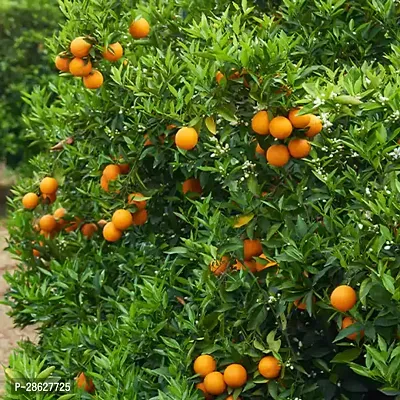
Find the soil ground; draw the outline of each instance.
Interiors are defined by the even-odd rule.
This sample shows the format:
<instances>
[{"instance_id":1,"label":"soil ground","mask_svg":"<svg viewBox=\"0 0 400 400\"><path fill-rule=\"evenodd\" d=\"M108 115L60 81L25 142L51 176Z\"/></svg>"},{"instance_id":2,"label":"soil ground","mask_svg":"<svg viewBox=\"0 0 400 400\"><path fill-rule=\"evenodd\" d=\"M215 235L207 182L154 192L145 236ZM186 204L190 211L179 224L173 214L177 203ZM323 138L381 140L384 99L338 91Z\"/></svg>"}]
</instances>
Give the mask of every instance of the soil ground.
<instances>
[{"instance_id":1,"label":"soil ground","mask_svg":"<svg viewBox=\"0 0 400 400\"><path fill-rule=\"evenodd\" d=\"M13 349L17 346L17 342L26 339L35 340L36 338L34 327L28 327L23 330L14 328L12 319L6 315L9 310L7 306L0 305L0 398L2 397L4 386L4 371L1 366L7 367L9 356ZM6 241L7 235L6 229L0 225L0 299L2 300L8 288L7 283L4 281L3 276L6 271L12 272L16 263L4 249L7 245Z\"/></svg>"}]
</instances>

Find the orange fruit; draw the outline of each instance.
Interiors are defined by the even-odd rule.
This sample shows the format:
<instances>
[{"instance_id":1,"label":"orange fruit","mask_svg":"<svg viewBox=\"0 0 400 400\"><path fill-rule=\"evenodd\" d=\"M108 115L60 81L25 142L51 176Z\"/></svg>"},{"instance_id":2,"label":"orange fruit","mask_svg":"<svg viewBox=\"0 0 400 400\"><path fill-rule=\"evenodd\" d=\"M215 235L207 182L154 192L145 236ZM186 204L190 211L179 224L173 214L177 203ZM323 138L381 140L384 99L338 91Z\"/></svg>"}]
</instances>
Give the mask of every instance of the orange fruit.
<instances>
[{"instance_id":1,"label":"orange fruit","mask_svg":"<svg viewBox=\"0 0 400 400\"><path fill-rule=\"evenodd\" d=\"M290 121L295 128L305 128L309 123L311 118L311 114L307 114L300 116L298 116L298 114L301 109L299 108L293 108L289 113L288 117Z\"/></svg>"},{"instance_id":2,"label":"orange fruit","mask_svg":"<svg viewBox=\"0 0 400 400\"><path fill-rule=\"evenodd\" d=\"M208 355L199 355L194 362L194 372L202 377L204 377L210 373L215 371L216 369L216 362L214 358L212 356Z\"/></svg>"},{"instance_id":3,"label":"orange fruit","mask_svg":"<svg viewBox=\"0 0 400 400\"><path fill-rule=\"evenodd\" d=\"M52 193L54 194L42 194L42 198L45 204L51 204L55 202L56 200L56 193Z\"/></svg>"},{"instance_id":4,"label":"orange fruit","mask_svg":"<svg viewBox=\"0 0 400 400\"><path fill-rule=\"evenodd\" d=\"M308 156L311 150L311 146L309 142L307 140L303 139L295 138L290 141L288 145L288 149L291 156L298 159L303 158Z\"/></svg>"},{"instance_id":5,"label":"orange fruit","mask_svg":"<svg viewBox=\"0 0 400 400\"><path fill-rule=\"evenodd\" d=\"M105 190L107 192L109 191L109 187L108 182L109 182L105 176L103 175L100 180L100 184L103 190Z\"/></svg>"},{"instance_id":6,"label":"orange fruit","mask_svg":"<svg viewBox=\"0 0 400 400\"><path fill-rule=\"evenodd\" d=\"M54 211L53 215L56 220L60 220L61 219L65 216L67 212L65 208L58 208L58 209Z\"/></svg>"},{"instance_id":7,"label":"orange fruit","mask_svg":"<svg viewBox=\"0 0 400 400\"><path fill-rule=\"evenodd\" d=\"M183 182L182 188L183 194L192 193L202 194L202 188L199 180L195 178L190 178L192 179L187 179L187 180Z\"/></svg>"},{"instance_id":8,"label":"orange fruit","mask_svg":"<svg viewBox=\"0 0 400 400\"><path fill-rule=\"evenodd\" d=\"M233 395L231 395L229 396L224 400L234 400L234 399ZM241 398L239 397L235 400L241 400Z\"/></svg>"},{"instance_id":9,"label":"orange fruit","mask_svg":"<svg viewBox=\"0 0 400 400\"><path fill-rule=\"evenodd\" d=\"M77 386L78 388L83 390L89 393L93 393L95 391L95 387L92 380L87 378L86 377L84 373L83 372L76 377Z\"/></svg>"},{"instance_id":10,"label":"orange fruit","mask_svg":"<svg viewBox=\"0 0 400 400\"><path fill-rule=\"evenodd\" d=\"M122 231L118 230L112 222L110 222L106 224L103 229L103 236L107 241L111 242L115 242L119 240L122 236Z\"/></svg>"},{"instance_id":11,"label":"orange fruit","mask_svg":"<svg viewBox=\"0 0 400 400\"><path fill-rule=\"evenodd\" d=\"M102 228L107 224L107 221L103 219L102 219L98 221L97 224L99 226Z\"/></svg>"},{"instance_id":12,"label":"orange fruit","mask_svg":"<svg viewBox=\"0 0 400 400\"><path fill-rule=\"evenodd\" d=\"M343 312L347 312L356 304L357 298L355 290L351 287L347 285L340 285L334 289L330 297L330 301L332 306L337 310Z\"/></svg>"},{"instance_id":13,"label":"orange fruit","mask_svg":"<svg viewBox=\"0 0 400 400\"><path fill-rule=\"evenodd\" d=\"M197 389L202 391L205 399L208 400L212 400L213 398L213 396L209 394L206 390L205 386L203 382L199 383L196 386Z\"/></svg>"},{"instance_id":14,"label":"orange fruit","mask_svg":"<svg viewBox=\"0 0 400 400\"><path fill-rule=\"evenodd\" d=\"M136 226L140 226L145 224L147 222L148 216L147 210L143 209L144 210L140 210L132 214L132 224Z\"/></svg>"},{"instance_id":15,"label":"orange fruit","mask_svg":"<svg viewBox=\"0 0 400 400\"><path fill-rule=\"evenodd\" d=\"M252 239L247 239L243 241L244 259L245 261L249 261L254 257L256 257L260 255L263 251L261 243L258 239L250 240Z\"/></svg>"},{"instance_id":16,"label":"orange fruit","mask_svg":"<svg viewBox=\"0 0 400 400\"><path fill-rule=\"evenodd\" d=\"M72 54L76 57L81 58L88 56L92 45L86 41L84 37L78 37L73 40L72 41L70 45L70 50Z\"/></svg>"},{"instance_id":17,"label":"orange fruit","mask_svg":"<svg viewBox=\"0 0 400 400\"><path fill-rule=\"evenodd\" d=\"M132 224L132 215L129 211L122 209L118 209L120 210L115 211L112 217L112 222L116 228L122 231L123 231L129 228Z\"/></svg>"},{"instance_id":18,"label":"orange fruit","mask_svg":"<svg viewBox=\"0 0 400 400\"><path fill-rule=\"evenodd\" d=\"M81 231L84 236L90 239L98 229L97 225L93 223L87 223L82 226Z\"/></svg>"},{"instance_id":19,"label":"orange fruit","mask_svg":"<svg viewBox=\"0 0 400 400\"><path fill-rule=\"evenodd\" d=\"M222 373L218 372L211 372L205 377L204 382L205 388L208 393L214 395L218 395L222 394L225 390L226 389L226 385Z\"/></svg>"},{"instance_id":20,"label":"orange fruit","mask_svg":"<svg viewBox=\"0 0 400 400\"><path fill-rule=\"evenodd\" d=\"M278 167L282 167L288 163L290 159L290 154L288 149L285 145L281 144L276 144L269 147L266 153L266 158L268 163L273 166Z\"/></svg>"},{"instance_id":21,"label":"orange fruit","mask_svg":"<svg viewBox=\"0 0 400 400\"><path fill-rule=\"evenodd\" d=\"M40 229L46 232L51 232L56 229L57 223L55 219L52 215L49 214L42 217L39 222Z\"/></svg>"},{"instance_id":22,"label":"orange fruit","mask_svg":"<svg viewBox=\"0 0 400 400\"><path fill-rule=\"evenodd\" d=\"M180 129L179 129L175 137L175 142L177 147L184 150L190 150L194 148L198 142L198 135L197 131L193 128L189 127L184 127Z\"/></svg>"},{"instance_id":23,"label":"orange fruit","mask_svg":"<svg viewBox=\"0 0 400 400\"><path fill-rule=\"evenodd\" d=\"M55 63L56 68L60 71L64 72L68 72L69 71L69 67L70 59L65 57L65 53L60 53L60 54L56 56Z\"/></svg>"},{"instance_id":24,"label":"orange fruit","mask_svg":"<svg viewBox=\"0 0 400 400\"><path fill-rule=\"evenodd\" d=\"M353 318L349 317L345 317L342 321L342 329L344 329L352 325L356 322ZM355 332L351 334L350 334L346 337L350 340L356 340L359 336L360 338L364 337L364 331L362 330L359 332Z\"/></svg>"},{"instance_id":25,"label":"orange fruit","mask_svg":"<svg viewBox=\"0 0 400 400\"><path fill-rule=\"evenodd\" d=\"M103 171L103 175L105 179L109 180L113 180L117 179L121 172L121 171L118 165L112 164L108 164Z\"/></svg>"},{"instance_id":26,"label":"orange fruit","mask_svg":"<svg viewBox=\"0 0 400 400\"><path fill-rule=\"evenodd\" d=\"M263 135L267 135L269 132L269 117L267 111L258 111L253 117L251 123L252 130L258 134Z\"/></svg>"},{"instance_id":27,"label":"orange fruit","mask_svg":"<svg viewBox=\"0 0 400 400\"><path fill-rule=\"evenodd\" d=\"M109 61L114 62L120 59L123 55L123 49L120 43L116 42L117 43L109 44L107 48L105 46L102 54L105 59Z\"/></svg>"},{"instance_id":28,"label":"orange fruit","mask_svg":"<svg viewBox=\"0 0 400 400\"><path fill-rule=\"evenodd\" d=\"M144 137L146 139L144 144L145 148L146 146L150 146L154 144L152 142L149 138L148 134L145 134Z\"/></svg>"},{"instance_id":29,"label":"orange fruit","mask_svg":"<svg viewBox=\"0 0 400 400\"><path fill-rule=\"evenodd\" d=\"M144 38L148 36L150 32L150 26L147 20L143 18L141 18L137 20L132 22L129 28L130 33L133 38L138 39Z\"/></svg>"},{"instance_id":30,"label":"orange fruit","mask_svg":"<svg viewBox=\"0 0 400 400\"><path fill-rule=\"evenodd\" d=\"M127 163L123 163L125 164L118 164L119 168L120 168L121 174L128 174L130 171L130 165Z\"/></svg>"},{"instance_id":31,"label":"orange fruit","mask_svg":"<svg viewBox=\"0 0 400 400\"><path fill-rule=\"evenodd\" d=\"M255 150L257 154L259 154L265 156L265 150L261 147L259 143L257 143L256 150Z\"/></svg>"},{"instance_id":32,"label":"orange fruit","mask_svg":"<svg viewBox=\"0 0 400 400\"><path fill-rule=\"evenodd\" d=\"M87 62L84 60L80 58L75 58L70 61L69 66L69 71L72 75L80 77L84 77L88 75L89 75L92 70L92 64L90 60L87 60Z\"/></svg>"},{"instance_id":33,"label":"orange fruit","mask_svg":"<svg viewBox=\"0 0 400 400\"><path fill-rule=\"evenodd\" d=\"M23 197L22 201L23 207L30 210L35 209L39 202L39 197L34 193L28 193Z\"/></svg>"},{"instance_id":34,"label":"orange fruit","mask_svg":"<svg viewBox=\"0 0 400 400\"><path fill-rule=\"evenodd\" d=\"M277 116L270 121L269 130L270 130L270 134L274 137L282 140L290 136L293 130L293 127L289 119L285 117L281 116Z\"/></svg>"},{"instance_id":35,"label":"orange fruit","mask_svg":"<svg viewBox=\"0 0 400 400\"><path fill-rule=\"evenodd\" d=\"M96 89L100 88L103 84L104 80L102 73L100 71L93 69L91 69L87 74L81 75L77 75L79 76L83 76L83 82L84 86L88 89Z\"/></svg>"},{"instance_id":36,"label":"orange fruit","mask_svg":"<svg viewBox=\"0 0 400 400\"><path fill-rule=\"evenodd\" d=\"M220 84L221 80L224 78L224 74L219 71L218 71L215 76L215 78L218 84Z\"/></svg>"},{"instance_id":37,"label":"orange fruit","mask_svg":"<svg viewBox=\"0 0 400 400\"><path fill-rule=\"evenodd\" d=\"M210 263L209 267L211 271L214 275L219 276L223 274L226 270L228 266L230 260L228 256L224 256L220 259L222 260L215 260Z\"/></svg>"},{"instance_id":38,"label":"orange fruit","mask_svg":"<svg viewBox=\"0 0 400 400\"><path fill-rule=\"evenodd\" d=\"M47 177L43 179L40 184L40 189L41 193L46 194L52 194L56 192L58 188L58 185L57 180L51 177Z\"/></svg>"},{"instance_id":39,"label":"orange fruit","mask_svg":"<svg viewBox=\"0 0 400 400\"><path fill-rule=\"evenodd\" d=\"M246 384L247 378L247 372L245 368L241 365L239 364L230 364L225 370L223 375L225 383L230 387L233 388L237 388L241 387Z\"/></svg>"},{"instance_id":40,"label":"orange fruit","mask_svg":"<svg viewBox=\"0 0 400 400\"><path fill-rule=\"evenodd\" d=\"M65 228L65 232L69 233L78 229L79 225L82 221L80 218L76 217L75 216L74 221L70 221L68 226Z\"/></svg>"},{"instance_id":41,"label":"orange fruit","mask_svg":"<svg viewBox=\"0 0 400 400\"><path fill-rule=\"evenodd\" d=\"M259 363L258 368L259 371L262 376L268 379L273 379L278 377L280 373L281 367L281 366L279 362L275 357L271 356L266 356L261 359Z\"/></svg>"},{"instance_id":42,"label":"orange fruit","mask_svg":"<svg viewBox=\"0 0 400 400\"><path fill-rule=\"evenodd\" d=\"M33 249L32 252L34 257L40 257L41 254L39 250L35 249ZM39 243L40 248L41 247L45 246L44 245L44 244L41 240ZM35 242L32 242L32 244L35 244Z\"/></svg>"},{"instance_id":43,"label":"orange fruit","mask_svg":"<svg viewBox=\"0 0 400 400\"><path fill-rule=\"evenodd\" d=\"M244 264L242 263L238 260L236 260L236 262L233 266L232 268L236 270L244 270L248 269L249 271L253 273L257 271L256 262L252 260L248 261L244 261Z\"/></svg>"},{"instance_id":44,"label":"orange fruit","mask_svg":"<svg viewBox=\"0 0 400 400\"><path fill-rule=\"evenodd\" d=\"M101 72L97 70L92 70L88 75L83 77L83 82L84 86L88 89L97 89L101 87L104 81L104 80L103 76Z\"/></svg>"},{"instance_id":45,"label":"orange fruit","mask_svg":"<svg viewBox=\"0 0 400 400\"><path fill-rule=\"evenodd\" d=\"M257 257L264 259L268 261L268 263L264 265L264 264L261 263L256 261L255 263L256 269L257 272L264 270L264 269L272 267L277 265L277 263L268 259L264 254L262 254Z\"/></svg>"},{"instance_id":46,"label":"orange fruit","mask_svg":"<svg viewBox=\"0 0 400 400\"><path fill-rule=\"evenodd\" d=\"M305 135L308 137L313 137L320 133L323 127L322 124L321 120L316 116L311 114L310 118L310 122L305 127L309 129L305 132Z\"/></svg>"},{"instance_id":47,"label":"orange fruit","mask_svg":"<svg viewBox=\"0 0 400 400\"><path fill-rule=\"evenodd\" d=\"M302 300L304 299L300 298L294 301L294 305L295 305L297 309L302 310L306 310L307 308L307 306L305 302L302 302ZM312 300L315 304L316 300L315 296L313 296Z\"/></svg>"},{"instance_id":48,"label":"orange fruit","mask_svg":"<svg viewBox=\"0 0 400 400\"><path fill-rule=\"evenodd\" d=\"M144 195L138 192L137 193L133 193L128 196L128 204L133 204L139 209L137 210L142 210L146 208L147 202L146 200L134 200L134 198L139 198L144 197Z\"/></svg>"}]
</instances>

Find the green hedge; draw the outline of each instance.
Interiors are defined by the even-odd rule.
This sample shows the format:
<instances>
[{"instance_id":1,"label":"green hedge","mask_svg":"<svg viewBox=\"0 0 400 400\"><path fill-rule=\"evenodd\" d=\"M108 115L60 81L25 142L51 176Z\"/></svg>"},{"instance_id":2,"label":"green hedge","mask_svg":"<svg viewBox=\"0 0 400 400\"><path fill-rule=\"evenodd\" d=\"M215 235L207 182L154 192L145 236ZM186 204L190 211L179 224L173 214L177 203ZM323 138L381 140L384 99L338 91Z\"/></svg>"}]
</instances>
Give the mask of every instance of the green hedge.
<instances>
[{"instance_id":1,"label":"green hedge","mask_svg":"<svg viewBox=\"0 0 400 400\"><path fill-rule=\"evenodd\" d=\"M15 1L3 0L0 5L0 159L6 159L10 165L15 165L23 159L28 159L37 152L39 148L27 149L30 140L25 138L26 130L22 115L27 109L23 99L24 93L29 93L35 87L39 85L46 85L56 78L56 72L46 46L46 39L50 37L57 28L62 15L55 0L21 0Z\"/></svg>"}]
</instances>

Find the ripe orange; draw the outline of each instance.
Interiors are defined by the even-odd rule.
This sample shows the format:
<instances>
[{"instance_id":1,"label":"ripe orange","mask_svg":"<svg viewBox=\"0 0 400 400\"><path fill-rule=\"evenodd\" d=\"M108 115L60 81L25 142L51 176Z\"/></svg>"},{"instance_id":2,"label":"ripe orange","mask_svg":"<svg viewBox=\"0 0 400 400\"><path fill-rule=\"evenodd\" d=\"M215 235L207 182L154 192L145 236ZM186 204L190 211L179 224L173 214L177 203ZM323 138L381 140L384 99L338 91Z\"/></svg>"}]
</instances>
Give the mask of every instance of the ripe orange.
<instances>
[{"instance_id":1,"label":"ripe orange","mask_svg":"<svg viewBox=\"0 0 400 400\"><path fill-rule=\"evenodd\" d=\"M134 21L132 22L129 28L130 33L133 38L138 39L144 38L148 36L150 32L150 26L147 20L143 18L138 19L140 20Z\"/></svg>"},{"instance_id":2,"label":"ripe orange","mask_svg":"<svg viewBox=\"0 0 400 400\"><path fill-rule=\"evenodd\" d=\"M223 274L226 270L228 266L230 260L228 256L224 256L220 259L222 260L214 260L214 261L210 263L209 267L212 273L213 271L214 275L219 276Z\"/></svg>"},{"instance_id":3,"label":"ripe orange","mask_svg":"<svg viewBox=\"0 0 400 400\"><path fill-rule=\"evenodd\" d=\"M267 162L271 165L277 167L282 167L288 163L290 159L290 154L288 149L285 145L281 144L277 144L270 146L267 151L266 156Z\"/></svg>"},{"instance_id":4,"label":"ripe orange","mask_svg":"<svg viewBox=\"0 0 400 400\"><path fill-rule=\"evenodd\" d=\"M223 375L219 372L211 372L205 377L204 382L205 388L207 392L213 395L218 395L222 394L225 390L226 386Z\"/></svg>"},{"instance_id":5,"label":"ripe orange","mask_svg":"<svg viewBox=\"0 0 400 400\"><path fill-rule=\"evenodd\" d=\"M123 49L120 43L116 42L117 43L109 44L107 48L105 46L102 54L105 59L109 61L114 62L120 59L123 55Z\"/></svg>"},{"instance_id":6,"label":"ripe orange","mask_svg":"<svg viewBox=\"0 0 400 400\"><path fill-rule=\"evenodd\" d=\"M147 202L146 200L134 200L134 198L141 198L145 196L141 193L137 192L138 193L133 193L128 196L128 204L133 204L139 209L137 210L142 210L146 208Z\"/></svg>"},{"instance_id":7,"label":"ripe orange","mask_svg":"<svg viewBox=\"0 0 400 400\"><path fill-rule=\"evenodd\" d=\"M303 158L308 156L311 150L311 146L309 142L307 140L303 139L295 138L290 141L288 145L288 149L291 156L298 159Z\"/></svg>"},{"instance_id":8,"label":"ripe orange","mask_svg":"<svg viewBox=\"0 0 400 400\"><path fill-rule=\"evenodd\" d=\"M84 77L88 75L89 75L92 70L92 64L90 60L87 60L87 62L84 60L80 58L75 58L70 61L69 66L69 70L72 75L80 77Z\"/></svg>"},{"instance_id":9,"label":"ripe orange","mask_svg":"<svg viewBox=\"0 0 400 400\"><path fill-rule=\"evenodd\" d=\"M257 270L256 263L254 260L244 261L244 264L242 263L238 260L236 260L236 262L232 267L233 269L238 270L244 270L248 269L250 272L255 273Z\"/></svg>"},{"instance_id":10,"label":"ripe orange","mask_svg":"<svg viewBox=\"0 0 400 400\"><path fill-rule=\"evenodd\" d=\"M103 236L107 241L111 242L115 242L119 240L122 236L122 231L118 230L112 222L110 222L106 224L103 229Z\"/></svg>"},{"instance_id":11,"label":"ripe orange","mask_svg":"<svg viewBox=\"0 0 400 400\"><path fill-rule=\"evenodd\" d=\"M193 193L201 194L202 192L202 188L199 180L195 178L191 178L183 182L182 188L183 194L187 194L188 192Z\"/></svg>"},{"instance_id":12,"label":"ripe orange","mask_svg":"<svg viewBox=\"0 0 400 400\"><path fill-rule=\"evenodd\" d=\"M300 301L304 299L300 298L294 301L294 305L295 305L297 309L302 310L306 310L307 306L306 304L307 303ZM316 299L314 295L312 299L315 304L316 300Z\"/></svg>"},{"instance_id":13,"label":"ripe orange","mask_svg":"<svg viewBox=\"0 0 400 400\"><path fill-rule=\"evenodd\" d=\"M310 121L306 126L308 129L305 134L308 137L313 137L320 133L323 127L321 121L317 116L311 115L310 117Z\"/></svg>"},{"instance_id":14,"label":"ripe orange","mask_svg":"<svg viewBox=\"0 0 400 400\"><path fill-rule=\"evenodd\" d=\"M45 204L51 204L55 202L56 200L56 193L51 193L53 194L42 194L42 198Z\"/></svg>"},{"instance_id":15,"label":"ripe orange","mask_svg":"<svg viewBox=\"0 0 400 400\"><path fill-rule=\"evenodd\" d=\"M148 134L145 134L144 137L146 139L144 145L145 147L153 145L152 141L149 138Z\"/></svg>"},{"instance_id":16,"label":"ripe orange","mask_svg":"<svg viewBox=\"0 0 400 400\"><path fill-rule=\"evenodd\" d=\"M98 228L96 224L92 223L87 223L89 224L84 224L81 229L82 234L89 239L94 235L94 233L98 231Z\"/></svg>"},{"instance_id":17,"label":"ripe orange","mask_svg":"<svg viewBox=\"0 0 400 400\"><path fill-rule=\"evenodd\" d=\"M261 263L256 261L255 264L256 267L256 271L261 271L267 268L273 267L273 266L277 265L277 263L268 259L264 254L262 254L257 257L264 259L268 261L268 263L264 265L264 264Z\"/></svg>"},{"instance_id":18,"label":"ripe orange","mask_svg":"<svg viewBox=\"0 0 400 400\"><path fill-rule=\"evenodd\" d=\"M60 220L61 219L65 216L67 212L65 208L58 208L58 209L54 211L53 215L56 220Z\"/></svg>"},{"instance_id":19,"label":"ripe orange","mask_svg":"<svg viewBox=\"0 0 400 400\"><path fill-rule=\"evenodd\" d=\"M101 87L104 81L104 80L103 76L101 72L97 70L92 70L88 75L83 77L83 82L84 86L88 89L97 89Z\"/></svg>"},{"instance_id":20,"label":"ripe orange","mask_svg":"<svg viewBox=\"0 0 400 400\"><path fill-rule=\"evenodd\" d=\"M334 289L331 295L330 299L332 307L342 312L346 312L350 310L356 303L357 299L356 293L353 288L347 285L340 285Z\"/></svg>"},{"instance_id":21,"label":"ripe orange","mask_svg":"<svg viewBox=\"0 0 400 400\"><path fill-rule=\"evenodd\" d=\"M247 239L243 241L244 259L245 261L249 261L254 257L256 257L260 255L263 251L261 243L258 239L250 240L251 239Z\"/></svg>"},{"instance_id":22,"label":"ripe orange","mask_svg":"<svg viewBox=\"0 0 400 400\"><path fill-rule=\"evenodd\" d=\"M132 215L129 211L122 209L118 209L120 210L115 211L112 217L112 222L116 228L122 231L123 231L129 228L132 224Z\"/></svg>"},{"instance_id":23,"label":"ripe orange","mask_svg":"<svg viewBox=\"0 0 400 400\"><path fill-rule=\"evenodd\" d=\"M277 116L271 120L269 127L270 133L273 137L280 139L284 139L290 136L293 130L293 127L290 121L290 120L285 117L281 116Z\"/></svg>"},{"instance_id":24,"label":"ripe orange","mask_svg":"<svg viewBox=\"0 0 400 400\"><path fill-rule=\"evenodd\" d=\"M179 129L175 137L175 142L177 147L184 150L190 150L194 148L198 142L198 135L197 131L193 128L189 127L184 127L180 129Z\"/></svg>"},{"instance_id":25,"label":"ripe orange","mask_svg":"<svg viewBox=\"0 0 400 400\"><path fill-rule=\"evenodd\" d=\"M43 179L40 184L40 189L41 193L46 194L52 194L56 192L58 188L58 185L57 180L51 177L47 177Z\"/></svg>"},{"instance_id":26,"label":"ripe orange","mask_svg":"<svg viewBox=\"0 0 400 400\"><path fill-rule=\"evenodd\" d=\"M213 398L213 396L209 394L206 390L205 386L203 382L199 383L196 386L197 389L202 391L205 399L208 400L212 400Z\"/></svg>"},{"instance_id":27,"label":"ripe orange","mask_svg":"<svg viewBox=\"0 0 400 400\"><path fill-rule=\"evenodd\" d=\"M202 377L204 377L210 373L215 371L216 369L216 362L214 358L210 355L199 355L194 362L194 372Z\"/></svg>"},{"instance_id":28,"label":"ripe orange","mask_svg":"<svg viewBox=\"0 0 400 400\"><path fill-rule=\"evenodd\" d=\"M356 322L353 318L349 317L345 317L342 321L342 329L344 329L352 325ZM350 340L356 340L359 336L360 338L364 337L364 331L362 330L359 332L355 332L351 334L350 334L346 337Z\"/></svg>"},{"instance_id":29,"label":"ripe orange","mask_svg":"<svg viewBox=\"0 0 400 400\"><path fill-rule=\"evenodd\" d=\"M69 233L78 229L79 226L82 221L79 217L75 217L74 220L75 221L70 221L68 226L65 228L65 232Z\"/></svg>"},{"instance_id":30,"label":"ripe orange","mask_svg":"<svg viewBox=\"0 0 400 400\"><path fill-rule=\"evenodd\" d=\"M121 174L128 174L130 171L130 165L127 163L123 163L125 164L118 164L119 168L120 168Z\"/></svg>"},{"instance_id":31,"label":"ripe orange","mask_svg":"<svg viewBox=\"0 0 400 400\"><path fill-rule=\"evenodd\" d=\"M70 59L65 57L65 52L63 52L56 56L55 63L56 68L60 71L64 72L68 72L69 71L69 67Z\"/></svg>"},{"instance_id":32,"label":"ripe orange","mask_svg":"<svg viewBox=\"0 0 400 400\"><path fill-rule=\"evenodd\" d=\"M288 117L290 121L295 128L305 128L309 123L311 118L311 114L307 114L300 116L298 116L298 114L301 109L299 108L294 108L289 112L289 116Z\"/></svg>"},{"instance_id":33,"label":"ripe orange","mask_svg":"<svg viewBox=\"0 0 400 400\"><path fill-rule=\"evenodd\" d=\"M140 226L145 224L147 222L148 216L147 210L143 209L144 210L140 210L132 214L132 224L136 226Z\"/></svg>"},{"instance_id":34,"label":"ripe orange","mask_svg":"<svg viewBox=\"0 0 400 400\"><path fill-rule=\"evenodd\" d=\"M258 368L259 371L262 376L268 379L273 379L278 377L280 373L281 367L281 366L279 362L275 357L271 356L266 356L261 359L259 363Z\"/></svg>"},{"instance_id":35,"label":"ripe orange","mask_svg":"<svg viewBox=\"0 0 400 400\"><path fill-rule=\"evenodd\" d=\"M233 388L237 388L241 387L246 384L247 378L247 372L245 368L241 365L239 364L231 364L225 369L223 377L225 382L229 387Z\"/></svg>"},{"instance_id":36,"label":"ripe orange","mask_svg":"<svg viewBox=\"0 0 400 400\"><path fill-rule=\"evenodd\" d=\"M23 197L22 201L23 207L30 210L35 209L39 202L39 197L34 193L28 193Z\"/></svg>"},{"instance_id":37,"label":"ripe orange","mask_svg":"<svg viewBox=\"0 0 400 400\"><path fill-rule=\"evenodd\" d=\"M112 164L108 164L103 171L103 175L105 179L109 180L113 180L117 179L121 171L118 165Z\"/></svg>"},{"instance_id":38,"label":"ripe orange","mask_svg":"<svg viewBox=\"0 0 400 400\"><path fill-rule=\"evenodd\" d=\"M49 214L42 217L39 222L40 229L46 232L51 232L56 229L57 223L55 219L52 215Z\"/></svg>"},{"instance_id":39,"label":"ripe orange","mask_svg":"<svg viewBox=\"0 0 400 400\"><path fill-rule=\"evenodd\" d=\"M86 41L84 37L78 37L73 40L72 41L70 45L70 50L72 54L76 57L81 58L88 56L89 53L91 49L92 45Z\"/></svg>"},{"instance_id":40,"label":"ripe orange","mask_svg":"<svg viewBox=\"0 0 400 400\"><path fill-rule=\"evenodd\" d=\"M103 190L105 190L107 192L109 191L109 187L108 182L109 182L105 176L103 174L100 180L100 184Z\"/></svg>"},{"instance_id":41,"label":"ripe orange","mask_svg":"<svg viewBox=\"0 0 400 400\"><path fill-rule=\"evenodd\" d=\"M220 84L221 80L224 78L224 74L219 71L216 74L215 78L218 84Z\"/></svg>"},{"instance_id":42,"label":"ripe orange","mask_svg":"<svg viewBox=\"0 0 400 400\"><path fill-rule=\"evenodd\" d=\"M39 250L35 249L33 249L32 252L34 257L40 257L41 254ZM39 243L40 248L41 247L45 246L44 245L44 244L41 240ZM32 242L32 244L35 244L35 242Z\"/></svg>"},{"instance_id":43,"label":"ripe orange","mask_svg":"<svg viewBox=\"0 0 400 400\"><path fill-rule=\"evenodd\" d=\"M84 373L82 371L81 375L80 373L76 379L78 389L82 389L85 391L89 393L93 393L95 391L95 387L92 380L87 378L86 377Z\"/></svg>"},{"instance_id":44,"label":"ripe orange","mask_svg":"<svg viewBox=\"0 0 400 400\"><path fill-rule=\"evenodd\" d=\"M256 150L255 150L257 154L259 154L265 156L265 150L261 147L259 143L257 143Z\"/></svg>"},{"instance_id":45,"label":"ripe orange","mask_svg":"<svg viewBox=\"0 0 400 400\"><path fill-rule=\"evenodd\" d=\"M252 130L258 134L263 135L267 135L269 132L269 117L267 111L258 111L253 117L251 123Z\"/></svg>"},{"instance_id":46,"label":"ripe orange","mask_svg":"<svg viewBox=\"0 0 400 400\"><path fill-rule=\"evenodd\" d=\"M231 395L229 396L224 400L234 400L234 399L233 395ZM239 397L235 400L241 400L241 398Z\"/></svg>"}]
</instances>

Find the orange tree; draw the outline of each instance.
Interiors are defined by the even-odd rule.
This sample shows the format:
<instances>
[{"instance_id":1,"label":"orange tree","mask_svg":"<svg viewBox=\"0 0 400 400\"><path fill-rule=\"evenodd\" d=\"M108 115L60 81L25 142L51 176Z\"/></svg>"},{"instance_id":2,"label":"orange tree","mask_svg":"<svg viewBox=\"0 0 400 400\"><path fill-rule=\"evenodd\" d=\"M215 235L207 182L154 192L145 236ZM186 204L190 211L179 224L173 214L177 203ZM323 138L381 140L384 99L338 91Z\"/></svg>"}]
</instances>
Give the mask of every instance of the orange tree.
<instances>
[{"instance_id":1,"label":"orange tree","mask_svg":"<svg viewBox=\"0 0 400 400\"><path fill-rule=\"evenodd\" d=\"M68 21L49 47L62 74L56 83L43 90L57 94L57 101L49 105L46 96L31 95L30 129L53 150L31 159L33 176L15 186L10 225L10 249L20 261L18 270L6 279L12 285L6 301L17 325L40 324L39 344L25 344L10 358L6 398L15 399L11 382L21 376L31 379L52 374L66 380L78 377L68 398L203 399L363 399L400 394L398 330L400 315L398 224L399 202L398 126L400 101L398 4L391 1L231 1L190 0L127 2L108 0L65 2L60 6ZM53 393L43 393L36 398L59 398Z\"/></svg>"}]
</instances>

